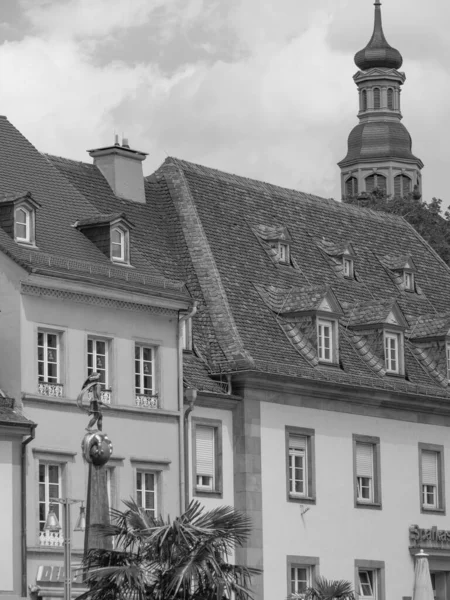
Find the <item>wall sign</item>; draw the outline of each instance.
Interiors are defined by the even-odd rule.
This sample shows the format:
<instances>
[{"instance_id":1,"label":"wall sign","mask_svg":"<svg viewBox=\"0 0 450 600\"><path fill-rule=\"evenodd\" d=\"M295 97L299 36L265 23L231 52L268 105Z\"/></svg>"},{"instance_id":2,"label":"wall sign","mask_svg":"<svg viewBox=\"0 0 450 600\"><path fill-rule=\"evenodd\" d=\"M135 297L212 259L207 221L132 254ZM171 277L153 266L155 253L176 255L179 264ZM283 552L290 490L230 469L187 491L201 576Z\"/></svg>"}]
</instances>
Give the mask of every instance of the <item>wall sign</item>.
<instances>
[{"instance_id":1,"label":"wall sign","mask_svg":"<svg viewBox=\"0 0 450 600\"><path fill-rule=\"evenodd\" d=\"M409 538L411 547L439 548L446 547L450 548L450 530L445 530L439 529L435 526L428 528L421 528L417 525L411 525L409 529Z\"/></svg>"}]
</instances>

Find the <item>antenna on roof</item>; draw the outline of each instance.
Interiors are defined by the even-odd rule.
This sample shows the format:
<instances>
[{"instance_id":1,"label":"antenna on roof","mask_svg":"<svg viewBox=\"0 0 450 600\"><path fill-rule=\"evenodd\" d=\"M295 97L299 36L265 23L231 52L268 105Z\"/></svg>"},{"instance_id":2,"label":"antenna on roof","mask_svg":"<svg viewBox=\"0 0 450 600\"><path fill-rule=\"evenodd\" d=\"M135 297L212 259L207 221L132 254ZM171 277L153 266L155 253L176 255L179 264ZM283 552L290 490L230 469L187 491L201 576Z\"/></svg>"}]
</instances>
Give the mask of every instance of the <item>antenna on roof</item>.
<instances>
[{"instance_id":1,"label":"antenna on roof","mask_svg":"<svg viewBox=\"0 0 450 600\"><path fill-rule=\"evenodd\" d=\"M114 135L115 140L114 145L116 146L120 146L119 140L119 136L116 132Z\"/></svg>"}]
</instances>

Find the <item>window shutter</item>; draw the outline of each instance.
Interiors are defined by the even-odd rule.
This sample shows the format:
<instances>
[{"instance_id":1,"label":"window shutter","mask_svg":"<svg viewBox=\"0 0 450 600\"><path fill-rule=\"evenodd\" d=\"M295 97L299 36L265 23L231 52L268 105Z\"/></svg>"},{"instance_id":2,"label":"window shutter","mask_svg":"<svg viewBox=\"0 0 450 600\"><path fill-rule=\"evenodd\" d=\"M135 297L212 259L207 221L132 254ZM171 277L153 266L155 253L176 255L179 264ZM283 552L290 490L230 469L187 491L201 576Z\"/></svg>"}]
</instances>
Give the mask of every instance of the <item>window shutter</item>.
<instances>
[{"instance_id":1,"label":"window shutter","mask_svg":"<svg viewBox=\"0 0 450 600\"><path fill-rule=\"evenodd\" d=\"M307 443L307 438L304 436L290 436L289 439L289 447L290 449L301 450L306 451Z\"/></svg>"},{"instance_id":2,"label":"window shutter","mask_svg":"<svg viewBox=\"0 0 450 600\"><path fill-rule=\"evenodd\" d=\"M438 481L437 464L437 453L433 451L422 451L422 483L429 485L437 485Z\"/></svg>"},{"instance_id":3,"label":"window shutter","mask_svg":"<svg viewBox=\"0 0 450 600\"><path fill-rule=\"evenodd\" d=\"M198 475L214 476L214 428L206 426L196 426L196 471Z\"/></svg>"},{"instance_id":4,"label":"window shutter","mask_svg":"<svg viewBox=\"0 0 450 600\"><path fill-rule=\"evenodd\" d=\"M356 472L357 476L366 477L373 477L373 444L356 443Z\"/></svg>"}]
</instances>

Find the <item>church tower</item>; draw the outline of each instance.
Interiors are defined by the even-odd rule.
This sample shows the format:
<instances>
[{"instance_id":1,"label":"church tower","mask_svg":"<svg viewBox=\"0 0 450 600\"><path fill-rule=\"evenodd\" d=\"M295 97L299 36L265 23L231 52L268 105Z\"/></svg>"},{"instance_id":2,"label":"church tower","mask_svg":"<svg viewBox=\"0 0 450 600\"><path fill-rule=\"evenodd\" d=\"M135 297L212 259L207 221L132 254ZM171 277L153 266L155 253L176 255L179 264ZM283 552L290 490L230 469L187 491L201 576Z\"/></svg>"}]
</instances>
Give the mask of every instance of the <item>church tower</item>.
<instances>
[{"instance_id":1,"label":"church tower","mask_svg":"<svg viewBox=\"0 0 450 600\"><path fill-rule=\"evenodd\" d=\"M389 45L383 33L381 13L381 1L375 0L375 20L373 34L367 46L355 55L355 63L359 70L353 78L358 88L359 98L359 123L349 134L347 156L337 164L341 170L341 182L342 196L354 196L362 192L370 192L376 187L385 190L388 195L405 195L413 190L420 198L421 192L421 171L423 164L421 160L412 154L412 144L410 134L401 122L401 88L406 78L404 73L399 71L403 61L401 54Z\"/></svg>"}]
</instances>

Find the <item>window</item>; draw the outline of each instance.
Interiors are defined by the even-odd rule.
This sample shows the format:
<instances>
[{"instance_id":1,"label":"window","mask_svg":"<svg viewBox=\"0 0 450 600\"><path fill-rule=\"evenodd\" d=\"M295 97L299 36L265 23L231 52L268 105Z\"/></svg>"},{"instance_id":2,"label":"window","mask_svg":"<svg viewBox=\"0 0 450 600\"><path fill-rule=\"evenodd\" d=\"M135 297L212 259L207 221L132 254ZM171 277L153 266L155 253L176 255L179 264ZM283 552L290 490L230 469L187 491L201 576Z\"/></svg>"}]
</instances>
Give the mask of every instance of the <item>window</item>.
<instances>
[{"instance_id":1,"label":"window","mask_svg":"<svg viewBox=\"0 0 450 600\"><path fill-rule=\"evenodd\" d=\"M381 103L381 97L380 88L374 88L373 91L374 109L380 109Z\"/></svg>"},{"instance_id":2,"label":"window","mask_svg":"<svg viewBox=\"0 0 450 600\"><path fill-rule=\"evenodd\" d=\"M152 517L157 517L157 488L156 473L138 470L136 472L136 501L139 507L141 507L146 510L147 514Z\"/></svg>"},{"instance_id":3,"label":"window","mask_svg":"<svg viewBox=\"0 0 450 600\"><path fill-rule=\"evenodd\" d=\"M61 524L60 504L51 504L50 498L59 498L62 496L61 475L61 465L43 462L39 462L38 487L39 485L39 531L43 533L47 515L51 506Z\"/></svg>"},{"instance_id":4,"label":"window","mask_svg":"<svg viewBox=\"0 0 450 600\"><path fill-rule=\"evenodd\" d=\"M419 444L419 469L421 492L421 508L423 512L430 511L435 511L442 512L445 508L444 483L443 446L439 446L430 444Z\"/></svg>"},{"instance_id":5,"label":"window","mask_svg":"<svg viewBox=\"0 0 450 600\"><path fill-rule=\"evenodd\" d=\"M346 196L351 196L349 197L357 196L358 192L358 181L356 177L351 177L346 180L345 184Z\"/></svg>"},{"instance_id":6,"label":"window","mask_svg":"<svg viewBox=\"0 0 450 600\"><path fill-rule=\"evenodd\" d=\"M450 343L448 342L446 342L446 358L447 374L447 378L450 378Z\"/></svg>"},{"instance_id":7,"label":"window","mask_svg":"<svg viewBox=\"0 0 450 600\"><path fill-rule=\"evenodd\" d=\"M354 475L355 507L360 507L381 508L381 485L380 462L380 438L360 435L353 435Z\"/></svg>"},{"instance_id":8,"label":"window","mask_svg":"<svg viewBox=\"0 0 450 600\"><path fill-rule=\"evenodd\" d=\"M317 324L318 355L319 360L328 363L336 362L335 358L337 349L335 339L336 324L332 320L318 319Z\"/></svg>"},{"instance_id":9,"label":"window","mask_svg":"<svg viewBox=\"0 0 450 600\"><path fill-rule=\"evenodd\" d=\"M359 570L359 592L360 596L367 598L376 598L376 576L374 577L374 570Z\"/></svg>"},{"instance_id":10,"label":"window","mask_svg":"<svg viewBox=\"0 0 450 600\"><path fill-rule=\"evenodd\" d=\"M388 88L387 93L387 105L388 109L393 110L394 108L394 92L392 88Z\"/></svg>"},{"instance_id":11,"label":"window","mask_svg":"<svg viewBox=\"0 0 450 600\"><path fill-rule=\"evenodd\" d=\"M54 332L38 331L37 338L38 360L38 381L44 383L57 384L60 377L60 334Z\"/></svg>"},{"instance_id":12,"label":"window","mask_svg":"<svg viewBox=\"0 0 450 600\"><path fill-rule=\"evenodd\" d=\"M154 353L154 348L147 346L136 344L135 347L135 391L136 395L143 395L150 396L155 394Z\"/></svg>"},{"instance_id":13,"label":"window","mask_svg":"<svg viewBox=\"0 0 450 600\"><path fill-rule=\"evenodd\" d=\"M400 374L400 334L395 332L384 332L385 358L385 368L387 373L396 374Z\"/></svg>"},{"instance_id":14,"label":"window","mask_svg":"<svg viewBox=\"0 0 450 600\"><path fill-rule=\"evenodd\" d=\"M404 273L404 282L405 290L410 291L414 291L414 274L410 272L406 271Z\"/></svg>"},{"instance_id":15,"label":"window","mask_svg":"<svg viewBox=\"0 0 450 600\"><path fill-rule=\"evenodd\" d=\"M384 600L385 596L385 566L383 561L363 560L355 560L355 590L360 597L370 600Z\"/></svg>"},{"instance_id":16,"label":"window","mask_svg":"<svg viewBox=\"0 0 450 600\"><path fill-rule=\"evenodd\" d=\"M403 174L400 174L394 177L394 195L401 197L408 195L412 190L412 180L407 176Z\"/></svg>"},{"instance_id":17,"label":"window","mask_svg":"<svg viewBox=\"0 0 450 600\"><path fill-rule=\"evenodd\" d=\"M294 500L310 503L315 501L315 484L314 461L314 430L294 427L286 427L286 449L287 455L286 459L287 473L287 499L291 501Z\"/></svg>"},{"instance_id":18,"label":"window","mask_svg":"<svg viewBox=\"0 0 450 600\"><path fill-rule=\"evenodd\" d=\"M181 322L181 330L180 332L182 348L183 350L188 351L192 350L192 320L193 319L189 318Z\"/></svg>"},{"instance_id":19,"label":"window","mask_svg":"<svg viewBox=\"0 0 450 600\"><path fill-rule=\"evenodd\" d=\"M194 470L193 477L193 486L195 495L199 495L199 493L222 495L222 422L208 419L198 419L192 418L193 434L193 447L192 445Z\"/></svg>"},{"instance_id":20,"label":"window","mask_svg":"<svg viewBox=\"0 0 450 600\"><path fill-rule=\"evenodd\" d=\"M87 374L88 376L95 372L100 374L99 382L103 391L109 387L108 366L108 340L93 338L88 338L87 355Z\"/></svg>"},{"instance_id":21,"label":"window","mask_svg":"<svg viewBox=\"0 0 450 600\"><path fill-rule=\"evenodd\" d=\"M319 559L315 557L297 556L287 556L287 595L296 594L304 594L307 589L313 586L315 580L319 574Z\"/></svg>"},{"instance_id":22,"label":"window","mask_svg":"<svg viewBox=\"0 0 450 600\"><path fill-rule=\"evenodd\" d=\"M343 259L343 263L344 277L349 278L353 278L353 261L351 258L345 257Z\"/></svg>"},{"instance_id":23,"label":"window","mask_svg":"<svg viewBox=\"0 0 450 600\"><path fill-rule=\"evenodd\" d=\"M288 264L289 262L289 245L281 242L279 244L278 250L279 262L284 264Z\"/></svg>"},{"instance_id":24,"label":"window","mask_svg":"<svg viewBox=\"0 0 450 600\"><path fill-rule=\"evenodd\" d=\"M361 97L362 97L362 109L363 111L367 110L368 106L367 101L367 90L363 89Z\"/></svg>"},{"instance_id":25,"label":"window","mask_svg":"<svg viewBox=\"0 0 450 600\"><path fill-rule=\"evenodd\" d=\"M376 188L386 191L387 187L386 176L379 174L372 174L365 179L366 187L366 191L369 192L373 191Z\"/></svg>"},{"instance_id":26,"label":"window","mask_svg":"<svg viewBox=\"0 0 450 600\"><path fill-rule=\"evenodd\" d=\"M31 243L33 242L32 230L32 226L33 222L31 210L23 206L15 208L15 240L20 242Z\"/></svg>"},{"instance_id":27,"label":"window","mask_svg":"<svg viewBox=\"0 0 450 600\"><path fill-rule=\"evenodd\" d=\"M111 259L116 262L129 262L129 235L128 231L119 227L115 227L111 229Z\"/></svg>"}]
</instances>

